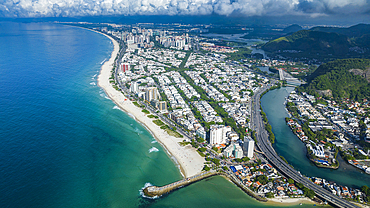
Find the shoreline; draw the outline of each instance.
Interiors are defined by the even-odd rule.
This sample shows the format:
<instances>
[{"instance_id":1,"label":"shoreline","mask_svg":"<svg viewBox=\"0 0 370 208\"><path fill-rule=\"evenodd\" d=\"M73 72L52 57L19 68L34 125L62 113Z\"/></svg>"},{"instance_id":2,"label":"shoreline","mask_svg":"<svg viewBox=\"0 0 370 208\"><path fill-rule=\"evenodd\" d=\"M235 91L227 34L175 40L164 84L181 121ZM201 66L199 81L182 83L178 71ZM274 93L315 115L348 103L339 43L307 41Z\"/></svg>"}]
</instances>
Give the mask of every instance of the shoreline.
<instances>
[{"instance_id":1,"label":"shoreline","mask_svg":"<svg viewBox=\"0 0 370 208\"><path fill-rule=\"evenodd\" d=\"M141 108L137 107L128 99L124 96L122 92L115 90L109 80L114 62L119 50L118 42L111 37L103 33L92 30L93 31L101 34L107 37L112 41L114 48L108 61L105 61L101 68L97 81L98 81L98 86L103 89L106 95L123 111L127 113L130 117L134 117L135 120L146 128L156 140L166 151L166 153L179 169L182 176L185 177L190 177L196 175L202 171L205 160L197 153L195 149L189 146L182 146L178 143L184 139L174 137L167 134L168 133L152 122L153 119L149 118L145 113L141 112Z\"/></svg>"},{"instance_id":2,"label":"shoreline","mask_svg":"<svg viewBox=\"0 0 370 208\"><path fill-rule=\"evenodd\" d=\"M290 206L304 204L308 204L312 205L316 204L317 206L317 203L316 203L310 199L306 197L302 197L304 198L268 198L268 202L265 203L267 204L285 206L287 205Z\"/></svg>"},{"instance_id":3,"label":"shoreline","mask_svg":"<svg viewBox=\"0 0 370 208\"><path fill-rule=\"evenodd\" d=\"M98 81L98 86L103 89L106 95L123 111L129 116L146 128L155 139L166 151L166 153L178 168L183 178L187 178L196 175L202 171L205 159L198 154L196 150L188 145L186 146L182 146L178 143L182 141L182 138L177 138L169 135L157 125L152 122L153 119L147 117L147 114L141 112L142 109L136 106L120 91L115 90L109 80L115 59L119 50L119 44L110 36L100 32L92 30L93 31L101 34L107 37L112 41L114 48L108 61L105 61L100 70L97 81ZM275 198L273 199L268 199L266 203L274 205L297 205L301 203L312 204L316 204L308 198L293 198L283 199ZM192 156L189 159L187 156ZM195 163L190 163L194 160Z\"/></svg>"}]
</instances>

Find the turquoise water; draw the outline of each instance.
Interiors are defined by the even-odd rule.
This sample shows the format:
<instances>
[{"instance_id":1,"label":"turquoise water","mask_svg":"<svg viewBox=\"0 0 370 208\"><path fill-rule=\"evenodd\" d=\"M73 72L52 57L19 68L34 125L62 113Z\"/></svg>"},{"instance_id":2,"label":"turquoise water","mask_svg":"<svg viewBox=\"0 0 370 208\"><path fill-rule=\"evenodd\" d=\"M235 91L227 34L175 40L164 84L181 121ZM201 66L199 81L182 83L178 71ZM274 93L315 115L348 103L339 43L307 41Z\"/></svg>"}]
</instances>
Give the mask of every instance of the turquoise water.
<instances>
[{"instance_id":1,"label":"turquoise water","mask_svg":"<svg viewBox=\"0 0 370 208\"><path fill-rule=\"evenodd\" d=\"M8 23L0 22L0 140L0 207L45 207L49 208L84 207L217 207L270 207L251 198L223 178L217 177L194 184L156 200L145 199L140 196L140 189L147 183L158 185L164 185L181 179L181 174L166 152L153 138L148 131L125 113L119 110L96 84L96 80L102 61L110 56L113 46L109 39L102 35L83 29L53 24L24 23Z\"/></svg>"},{"instance_id":2,"label":"turquoise water","mask_svg":"<svg viewBox=\"0 0 370 208\"><path fill-rule=\"evenodd\" d=\"M370 175L365 174L364 172L348 164L339 157L340 166L338 170L334 170L317 167L306 158L306 148L302 142L295 136L285 122L285 117L288 117L288 113L285 109L284 104L285 97L289 96L290 92L295 89L292 86L271 91L267 93L262 97L261 102L263 109L266 114L271 125L276 138L274 147L278 154L283 156L292 165L303 174L307 176L314 176L324 178L328 180L337 182L339 184L354 187L360 187L364 185L370 186Z\"/></svg>"}]
</instances>

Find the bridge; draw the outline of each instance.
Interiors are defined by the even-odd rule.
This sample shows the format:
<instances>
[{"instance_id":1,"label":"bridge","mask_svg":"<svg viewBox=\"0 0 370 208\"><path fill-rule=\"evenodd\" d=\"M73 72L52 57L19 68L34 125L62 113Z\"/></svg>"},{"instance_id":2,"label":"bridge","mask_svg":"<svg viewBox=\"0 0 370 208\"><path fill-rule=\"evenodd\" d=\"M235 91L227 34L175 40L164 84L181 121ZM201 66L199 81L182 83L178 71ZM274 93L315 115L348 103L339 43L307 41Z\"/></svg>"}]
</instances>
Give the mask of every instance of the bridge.
<instances>
[{"instance_id":1,"label":"bridge","mask_svg":"<svg viewBox=\"0 0 370 208\"><path fill-rule=\"evenodd\" d=\"M290 83L287 84L290 84L294 86L295 85L300 85L302 81L301 81L297 78L293 77L292 75L285 71L281 69L279 69L279 78L280 80L284 80ZM304 84L303 82L302 84Z\"/></svg>"}]
</instances>

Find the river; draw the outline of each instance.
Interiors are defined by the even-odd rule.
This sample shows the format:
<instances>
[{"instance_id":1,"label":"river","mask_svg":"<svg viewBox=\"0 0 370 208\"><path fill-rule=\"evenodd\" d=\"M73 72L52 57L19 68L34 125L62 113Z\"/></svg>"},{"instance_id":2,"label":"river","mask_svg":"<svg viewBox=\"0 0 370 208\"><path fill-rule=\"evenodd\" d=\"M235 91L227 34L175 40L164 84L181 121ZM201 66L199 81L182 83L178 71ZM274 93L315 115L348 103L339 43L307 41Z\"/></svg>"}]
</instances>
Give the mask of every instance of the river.
<instances>
[{"instance_id":1,"label":"river","mask_svg":"<svg viewBox=\"0 0 370 208\"><path fill-rule=\"evenodd\" d=\"M285 108L284 104L285 98L295 89L292 87L285 87L279 89L273 90L267 93L262 97L261 102L262 107L272 127L272 130L276 137L275 144L273 145L277 153L285 158L292 165L304 175L312 177L313 176L324 178L327 180L336 182L338 184L353 187L360 187L364 185L370 186L370 175L368 175L362 171L348 164L339 157L338 158L340 165L339 169L335 170L317 167L306 158L306 147L292 132L289 127L285 122L285 117L288 117L288 113Z\"/></svg>"}]
</instances>

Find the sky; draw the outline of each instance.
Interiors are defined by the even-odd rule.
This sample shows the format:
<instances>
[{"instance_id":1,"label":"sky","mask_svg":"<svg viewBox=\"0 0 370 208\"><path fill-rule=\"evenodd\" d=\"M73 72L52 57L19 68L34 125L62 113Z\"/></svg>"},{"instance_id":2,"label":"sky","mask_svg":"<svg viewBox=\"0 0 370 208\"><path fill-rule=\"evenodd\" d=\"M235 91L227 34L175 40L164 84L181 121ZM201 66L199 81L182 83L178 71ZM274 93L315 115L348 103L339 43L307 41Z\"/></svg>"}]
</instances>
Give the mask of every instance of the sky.
<instances>
[{"instance_id":1,"label":"sky","mask_svg":"<svg viewBox=\"0 0 370 208\"><path fill-rule=\"evenodd\" d=\"M370 17L370 0L0 0L0 17L11 18L59 17L95 16L114 15L123 15L127 16L138 15L210 15L233 16L258 17L269 17L292 16L304 18L318 18L335 16L340 17L353 17L360 16L363 18Z\"/></svg>"}]
</instances>

